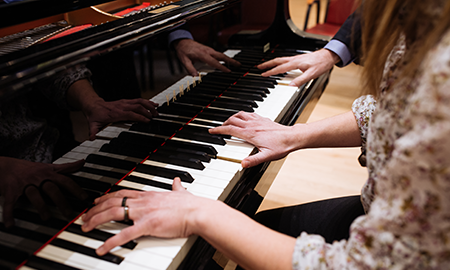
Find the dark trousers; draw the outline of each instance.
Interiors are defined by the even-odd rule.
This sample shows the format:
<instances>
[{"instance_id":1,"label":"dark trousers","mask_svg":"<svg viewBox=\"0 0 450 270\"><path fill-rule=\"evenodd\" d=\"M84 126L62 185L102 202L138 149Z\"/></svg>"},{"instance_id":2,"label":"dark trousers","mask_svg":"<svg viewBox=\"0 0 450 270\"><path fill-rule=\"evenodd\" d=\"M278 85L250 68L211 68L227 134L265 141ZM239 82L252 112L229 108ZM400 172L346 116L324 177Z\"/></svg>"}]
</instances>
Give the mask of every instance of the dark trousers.
<instances>
[{"instance_id":1,"label":"dark trousers","mask_svg":"<svg viewBox=\"0 0 450 270\"><path fill-rule=\"evenodd\" d=\"M349 228L352 222L359 216L365 214L360 200L360 196L350 196L314 202L300 205L269 210L258 213L254 219L260 223L272 229L297 238L303 231L309 234L318 234L324 237L327 242L331 243L335 240L349 239Z\"/></svg>"},{"instance_id":2,"label":"dark trousers","mask_svg":"<svg viewBox=\"0 0 450 270\"><path fill-rule=\"evenodd\" d=\"M364 210L360 200L360 196L349 196L308 203L289 207L285 207L263 211L255 215L254 219L260 223L276 231L295 237L297 237L303 232L310 234L318 234L325 238L327 243L349 238L349 229L352 222L359 216L364 214ZM237 269L243 269L238 266Z\"/></svg>"}]
</instances>

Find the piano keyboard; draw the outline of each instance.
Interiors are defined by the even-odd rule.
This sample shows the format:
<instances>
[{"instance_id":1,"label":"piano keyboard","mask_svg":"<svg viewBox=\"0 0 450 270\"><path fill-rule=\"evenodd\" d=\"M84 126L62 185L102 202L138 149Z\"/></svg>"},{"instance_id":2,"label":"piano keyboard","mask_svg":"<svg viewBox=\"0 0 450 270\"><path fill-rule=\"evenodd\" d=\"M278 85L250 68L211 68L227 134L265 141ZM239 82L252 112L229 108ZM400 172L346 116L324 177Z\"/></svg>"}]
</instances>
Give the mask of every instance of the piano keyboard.
<instances>
[{"instance_id":1,"label":"piano keyboard","mask_svg":"<svg viewBox=\"0 0 450 270\"><path fill-rule=\"evenodd\" d=\"M240 162L255 150L253 146L240 139L228 136L209 135L206 129L222 124L229 116L242 109L247 109L278 122L284 112L301 92L301 88L287 86L292 79L299 75L299 71L290 72L283 77L266 79L251 71L244 74L235 73L227 74L214 72L195 77L187 76L156 96L151 100L160 104L160 115L147 124L128 124L109 126L98 134L98 139L85 142L54 162L58 164L84 159L86 163L83 169L71 177L94 197L100 196L110 189L115 190L125 188L166 192L171 190L172 179L178 175L182 180L182 185L193 194L213 199L224 200L240 178L243 172ZM77 219L58 234L64 221L55 219L49 223L41 222L38 216L24 210L24 214L16 213L17 232L10 234L2 228L0 248L15 252L17 264L26 259L19 269L176 269L186 255L197 238L196 236L178 239L161 239L153 237L142 237L121 247L116 248L103 257L98 257L94 251L110 236L116 234L129 225L119 222L111 222L98 227L91 233L80 232L81 218ZM0 256L0 264L11 265L10 259ZM229 55L239 57L240 51L228 51ZM222 94L216 94L215 89L221 89ZM242 98L237 98L236 93L242 93ZM28 235L37 235L30 239ZM42 246L38 252L32 252ZM34 254L30 258L25 254Z\"/></svg>"}]
</instances>

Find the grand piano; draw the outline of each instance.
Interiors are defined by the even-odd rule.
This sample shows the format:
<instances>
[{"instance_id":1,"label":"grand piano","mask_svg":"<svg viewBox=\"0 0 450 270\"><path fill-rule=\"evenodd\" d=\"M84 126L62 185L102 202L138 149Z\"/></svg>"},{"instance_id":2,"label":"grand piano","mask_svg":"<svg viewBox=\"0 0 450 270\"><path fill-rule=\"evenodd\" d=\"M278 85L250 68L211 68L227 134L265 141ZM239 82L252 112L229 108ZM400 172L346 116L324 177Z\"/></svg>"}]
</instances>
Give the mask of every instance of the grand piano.
<instances>
[{"instance_id":1,"label":"grand piano","mask_svg":"<svg viewBox=\"0 0 450 270\"><path fill-rule=\"evenodd\" d=\"M54 162L58 164L83 159L87 161L82 170L70 176L91 196L89 201L75 204L76 213L72 220L56 215L46 222L24 201L15 210L16 226L8 230L0 223L0 269L207 269L208 262L216 253L212 246L195 236L184 239L163 239L144 237L128 243L100 258L94 251L104 240L131 224L120 221L102 225L92 232L84 234L80 228L80 216L92 203L93 199L105 193L121 189L153 190L167 192L174 177L180 176L186 189L196 195L220 200L249 215L254 215L265 193L258 187L270 185L269 173L274 163L265 163L250 169L242 169L239 161L258 150L251 145L234 137L209 135L206 129L219 125L237 111L255 112L285 125L306 120L327 84L329 73L298 87L287 86L291 80L300 74L296 71L267 78L261 77L256 65L273 58L311 52L325 46L327 39L309 35L296 28L289 16L288 0L277 0L275 19L270 27L256 34L243 34L232 37L225 53L241 62L242 66L228 74L205 68L195 77L185 76L151 99L161 105L158 109L160 115L148 124L130 123L113 124L102 130L94 141L85 141ZM208 15L218 14L241 3L235 0L205 0L153 1L149 3L129 1L85 0L75 1L25 0L0 6L0 18L10 18L2 21L0 32L0 104L13 101L15 97L29 93L35 84L52 77L60 71L130 47L147 44L169 31ZM121 12L129 8L131 13Z\"/></svg>"}]
</instances>

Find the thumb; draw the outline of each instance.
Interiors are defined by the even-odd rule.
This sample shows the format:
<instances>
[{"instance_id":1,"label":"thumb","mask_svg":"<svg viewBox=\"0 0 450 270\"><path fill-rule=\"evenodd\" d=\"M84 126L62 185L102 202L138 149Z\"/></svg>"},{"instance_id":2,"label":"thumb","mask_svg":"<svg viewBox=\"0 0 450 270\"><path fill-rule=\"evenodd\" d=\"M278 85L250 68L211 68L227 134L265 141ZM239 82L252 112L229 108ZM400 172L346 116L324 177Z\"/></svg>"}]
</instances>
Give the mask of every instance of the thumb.
<instances>
[{"instance_id":1,"label":"thumb","mask_svg":"<svg viewBox=\"0 0 450 270\"><path fill-rule=\"evenodd\" d=\"M89 122L89 140L93 141L94 139L95 141L96 135L99 131L99 129L98 125L94 122Z\"/></svg>"},{"instance_id":2,"label":"thumb","mask_svg":"<svg viewBox=\"0 0 450 270\"><path fill-rule=\"evenodd\" d=\"M242 160L241 164L243 168L247 168L255 166L263 162L267 161L265 156L266 156L263 152L259 152L255 154L250 156L249 156Z\"/></svg>"},{"instance_id":3,"label":"thumb","mask_svg":"<svg viewBox=\"0 0 450 270\"><path fill-rule=\"evenodd\" d=\"M289 85L291 86L295 86L299 87L312 79L314 79L320 75L320 74L317 75L314 69L308 69L304 71L304 73L294 79Z\"/></svg>"},{"instance_id":4,"label":"thumb","mask_svg":"<svg viewBox=\"0 0 450 270\"><path fill-rule=\"evenodd\" d=\"M188 74L192 76L197 76L198 74L198 73L193 64L190 58L184 55L183 56L179 55L180 60L185 68Z\"/></svg>"},{"instance_id":5,"label":"thumb","mask_svg":"<svg viewBox=\"0 0 450 270\"><path fill-rule=\"evenodd\" d=\"M179 177L175 177L172 185L172 190L175 191L183 191L186 189L181 185L181 181Z\"/></svg>"}]
</instances>

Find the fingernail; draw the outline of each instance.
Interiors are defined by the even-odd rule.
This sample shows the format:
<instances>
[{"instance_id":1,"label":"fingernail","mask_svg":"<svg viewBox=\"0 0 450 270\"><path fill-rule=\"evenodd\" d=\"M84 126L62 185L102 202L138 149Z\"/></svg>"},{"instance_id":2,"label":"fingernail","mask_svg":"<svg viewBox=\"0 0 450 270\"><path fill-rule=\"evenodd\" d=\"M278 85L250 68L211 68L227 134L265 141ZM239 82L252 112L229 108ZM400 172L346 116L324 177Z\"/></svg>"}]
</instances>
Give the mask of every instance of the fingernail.
<instances>
[{"instance_id":1,"label":"fingernail","mask_svg":"<svg viewBox=\"0 0 450 270\"><path fill-rule=\"evenodd\" d=\"M241 164L243 168L247 168L249 164L247 160L246 162L245 160L241 162Z\"/></svg>"}]
</instances>

